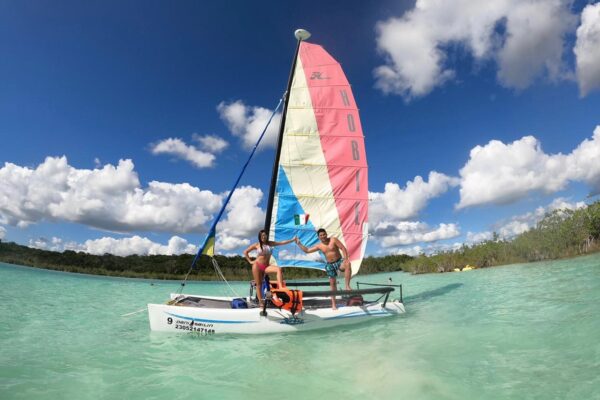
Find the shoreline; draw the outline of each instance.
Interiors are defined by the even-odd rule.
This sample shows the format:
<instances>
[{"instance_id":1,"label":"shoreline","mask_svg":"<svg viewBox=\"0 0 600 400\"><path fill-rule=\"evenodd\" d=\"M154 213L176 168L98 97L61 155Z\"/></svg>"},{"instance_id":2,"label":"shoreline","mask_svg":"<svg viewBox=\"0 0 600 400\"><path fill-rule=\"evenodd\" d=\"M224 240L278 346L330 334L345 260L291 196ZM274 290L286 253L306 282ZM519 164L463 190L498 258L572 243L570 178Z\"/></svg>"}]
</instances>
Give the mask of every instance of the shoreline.
<instances>
[{"instance_id":1,"label":"shoreline","mask_svg":"<svg viewBox=\"0 0 600 400\"><path fill-rule=\"evenodd\" d=\"M125 270L117 270L113 271L100 268L89 268L78 266L63 265L61 266L42 263L38 264L24 260L8 259L0 256L0 262L16 268L30 268L53 272L67 273L92 277L121 278L143 280L154 282L180 282L184 280L186 274L162 274L155 272L148 273ZM442 273L467 272L473 270L501 267L523 264L530 264L589 256L600 253L600 247L584 254L566 255L562 257L528 261L515 261L484 266L470 265L465 265L462 270L420 271L406 271L400 268L372 271L364 271L364 275L370 275L403 272L413 275L418 275ZM322 270L307 270L298 268L286 267L286 275L290 275L289 279L328 279ZM214 272L214 270L201 266L199 273L189 275L187 280L195 282L220 282L221 280ZM247 274L232 273L222 268L224 275L229 282L247 282L252 280L251 268L247 266ZM465 266L473 268L465 270ZM154 257L152 256L140 256L144 257ZM15 245L21 247L26 246Z\"/></svg>"}]
</instances>

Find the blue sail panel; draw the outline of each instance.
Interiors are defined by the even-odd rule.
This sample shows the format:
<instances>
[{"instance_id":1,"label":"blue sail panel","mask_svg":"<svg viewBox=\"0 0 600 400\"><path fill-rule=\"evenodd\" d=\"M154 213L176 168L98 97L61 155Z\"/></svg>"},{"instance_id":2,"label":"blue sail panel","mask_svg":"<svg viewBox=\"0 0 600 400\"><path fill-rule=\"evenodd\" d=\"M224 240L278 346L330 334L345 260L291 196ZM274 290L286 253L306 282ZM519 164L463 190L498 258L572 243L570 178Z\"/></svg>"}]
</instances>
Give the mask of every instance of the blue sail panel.
<instances>
[{"instance_id":1,"label":"blue sail panel","mask_svg":"<svg viewBox=\"0 0 600 400\"><path fill-rule=\"evenodd\" d=\"M280 165L278 177L276 197L277 195L277 207L274 231L274 241L280 241L287 240L297 236L304 245L308 247L314 246L318 241L315 227L310 219L310 214L307 214L295 195L284 170ZM314 268L324 270L324 262L320 261L309 260L306 254L293 243L294 248L287 246L283 250L279 247L274 249L274 255L279 266L290 266L310 268Z\"/></svg>"}]
</instances>

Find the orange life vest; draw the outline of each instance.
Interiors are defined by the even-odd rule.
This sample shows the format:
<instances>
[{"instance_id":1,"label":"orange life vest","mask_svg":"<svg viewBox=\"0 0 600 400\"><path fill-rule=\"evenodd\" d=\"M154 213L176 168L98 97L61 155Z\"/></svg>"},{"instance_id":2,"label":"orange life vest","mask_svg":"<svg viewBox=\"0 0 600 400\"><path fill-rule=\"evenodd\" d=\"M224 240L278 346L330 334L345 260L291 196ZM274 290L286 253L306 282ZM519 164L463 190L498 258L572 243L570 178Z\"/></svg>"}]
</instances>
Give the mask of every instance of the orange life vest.
<instances>
[{"instance_id":1,"label":"orange life vest","mask_svg":"<svg viewBox=\"0 0 600 400\"><path fill-rule=\"evenodd\" d=\"M302 298L303 292L299 290L292 290L285 287L284 288L271 290L272 297L271 302L277 307L290 311L293 315L303 309L303 305Z\"/></svg>"}]
</instances>

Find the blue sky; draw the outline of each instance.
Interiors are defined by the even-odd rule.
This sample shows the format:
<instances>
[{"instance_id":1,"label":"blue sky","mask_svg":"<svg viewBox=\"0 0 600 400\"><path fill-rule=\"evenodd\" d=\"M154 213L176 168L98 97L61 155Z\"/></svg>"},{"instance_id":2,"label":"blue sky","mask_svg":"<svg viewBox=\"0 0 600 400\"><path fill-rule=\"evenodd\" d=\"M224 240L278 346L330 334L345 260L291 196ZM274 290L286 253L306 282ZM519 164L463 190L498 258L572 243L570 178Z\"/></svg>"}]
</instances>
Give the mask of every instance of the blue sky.
<instances>
[{"instance_id":1,"label":"blue sky","mask_svg":"<svg viewBox=\"0 0 600 400\"><path fill-rule=\"evenodd\" d=\"M312 32L311 42L323 45L343 66L360 109L370 168L372 238L368 250L371 255L429 252L489 238L493 230L509 237L532 226L547 211L557 207L580 207L598 198L600 177L600 119L600 2L546 0L471 2L465 0L425 1L263 2L87 2L63 1L56 3L30 1L0 2L0 239L42 248L83 250L95 253L146 254L191 252L200 241L247 156L250 143L284 91L295 45L293 31L300 26ZM220 230L218 249L225 254L240 253L262 225L273 157L272 132L252 162Z\"/></svg>"}]
</instances>

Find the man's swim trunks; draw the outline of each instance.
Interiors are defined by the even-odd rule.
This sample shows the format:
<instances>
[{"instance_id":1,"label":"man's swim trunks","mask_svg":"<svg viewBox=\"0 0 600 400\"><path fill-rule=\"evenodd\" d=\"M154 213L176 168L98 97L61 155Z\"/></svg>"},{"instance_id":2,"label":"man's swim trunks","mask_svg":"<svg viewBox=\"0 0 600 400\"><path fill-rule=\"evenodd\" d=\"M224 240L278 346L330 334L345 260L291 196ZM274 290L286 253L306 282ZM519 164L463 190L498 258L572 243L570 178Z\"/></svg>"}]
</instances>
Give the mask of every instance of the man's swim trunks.
<instances>
[{"instance_id":1,"label":"man's swim trunks","mask_svg":"<svg viewBox=\"0 0 600 400\"><path fill-rule=\"evenodd\" d=\"M341 258L337 260L337 261L329 263L329 262L325 264L325 270L329 278L333 278L337 277L339 268L343 262L343 258Z\"/></svg>"}]
</instances>

